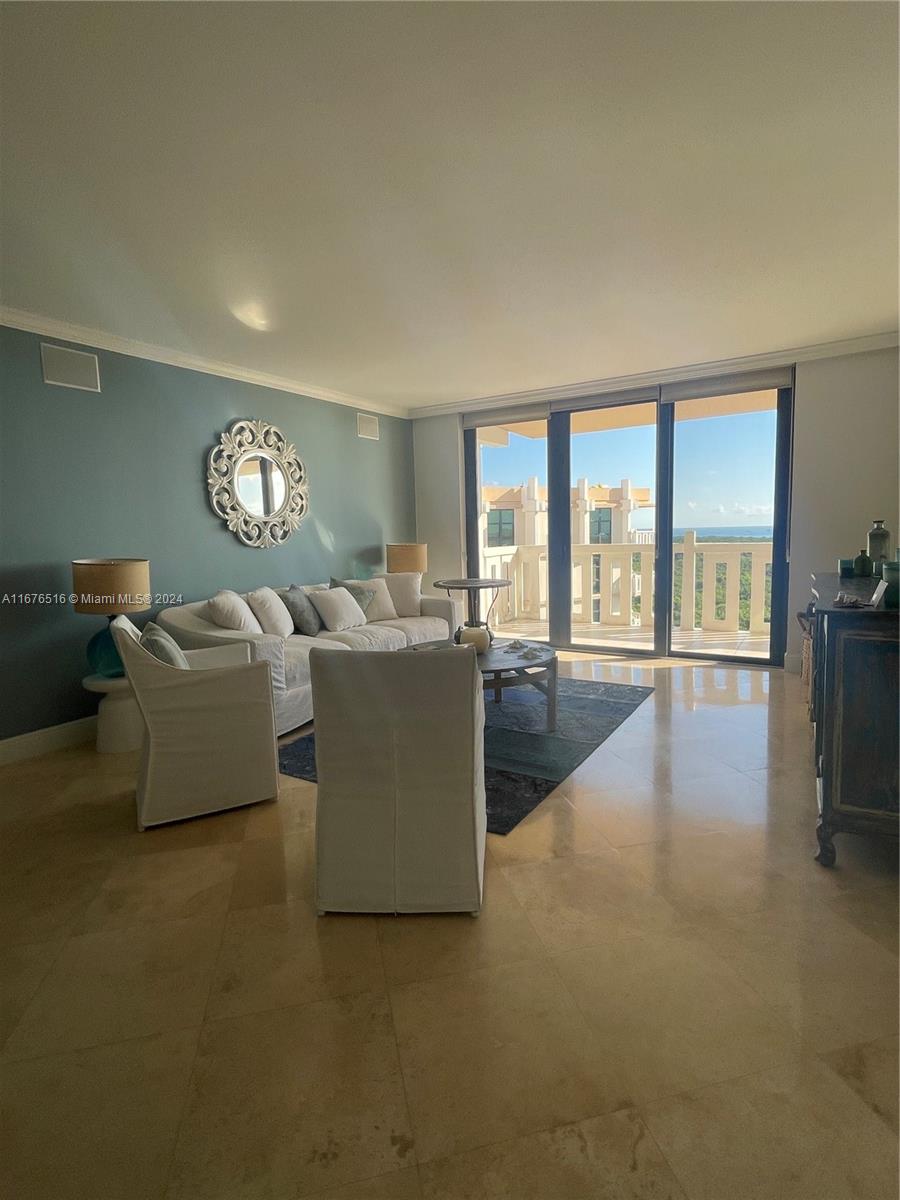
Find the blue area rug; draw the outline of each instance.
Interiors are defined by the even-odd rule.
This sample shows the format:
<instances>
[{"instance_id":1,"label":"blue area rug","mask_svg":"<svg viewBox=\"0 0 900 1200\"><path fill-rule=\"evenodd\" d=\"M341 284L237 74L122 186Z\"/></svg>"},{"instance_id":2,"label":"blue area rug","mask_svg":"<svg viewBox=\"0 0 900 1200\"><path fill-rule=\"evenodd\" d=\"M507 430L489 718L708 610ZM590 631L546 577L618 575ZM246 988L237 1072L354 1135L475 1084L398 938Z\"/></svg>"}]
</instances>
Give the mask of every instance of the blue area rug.
<instances>
[{"instance_id":1,"label":"blue area rug","mask_svg":"<svg viewBox=\"0 0 900 1200\"><path fill-rule=\"evenodd\" d=\"M530 685L503 690L501 704L494 703L489 692L485 696L485 762L488 832L505 836L623 723L652 692L653 688L563 678L559 679L557 727L554 733L546 733L546 699ZM307 735L283 746L279 750L279 771L296 778L316 782L315 735Z\"/></svg>"}]
</instances>

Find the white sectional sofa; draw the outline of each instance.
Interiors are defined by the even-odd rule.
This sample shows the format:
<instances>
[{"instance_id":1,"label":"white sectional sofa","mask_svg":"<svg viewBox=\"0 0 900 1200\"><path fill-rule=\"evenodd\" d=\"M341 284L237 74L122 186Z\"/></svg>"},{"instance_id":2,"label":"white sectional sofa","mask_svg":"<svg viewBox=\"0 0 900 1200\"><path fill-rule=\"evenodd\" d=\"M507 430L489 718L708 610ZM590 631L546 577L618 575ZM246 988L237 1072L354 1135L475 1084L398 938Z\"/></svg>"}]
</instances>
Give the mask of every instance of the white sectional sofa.
<instances>
[{"instance_id":1,"label":"white sectional sofa","mask_svg":"<svg viewBox=\"0 0 900 1200\"><path fill-rule=\"evenodd\" d=\"M185 651L238 642L249 644L251 661L268 661L271 669L277 733L282 734L311 720L313 714L308 653L313 646L330 648L336 651L362 650L401 650L421 643L449 639L461 621L461 609L456 602L441 597L421 596L419 615L372 622L334 633L323 628L314 638L296 633L284 638L273 634L245 632L223 628L209 620L207 599L162 610L155 619ZM328 587L328 583L305 586L306 591ZM275 587L279 595L288 589Z\"/></svg>"}]
</instances>

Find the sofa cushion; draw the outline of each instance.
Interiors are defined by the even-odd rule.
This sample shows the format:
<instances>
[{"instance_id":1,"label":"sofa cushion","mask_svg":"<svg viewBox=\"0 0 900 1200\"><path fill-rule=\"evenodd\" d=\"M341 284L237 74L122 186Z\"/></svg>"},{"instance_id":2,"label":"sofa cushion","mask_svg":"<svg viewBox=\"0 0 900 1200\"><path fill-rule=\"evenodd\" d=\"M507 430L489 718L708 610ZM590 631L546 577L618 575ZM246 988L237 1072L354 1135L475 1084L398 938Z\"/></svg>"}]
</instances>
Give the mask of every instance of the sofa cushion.
<instances>
[{"instance_id":1,"label":"sofa cushion","mask_svg":"<svg viewBox=\"0 0 900 1200\"><path fill-rule=\"evenodd\" d=\"M398 618L420 616L421 606L421 588L422 574L417 572L398 572L396 573L385 573L377 577L384 579Z\"/></svg>"},{"instance_id":2,"label":"sofa cushion","mask_svg":"<svg viewBox=\"0 0 900 1200\"><path fill-rule=\"evenodd\" d=\"M168 633L150 620L145 626L140 635L139 642L141 646L156 658L167 665L182 669L190 669L190 665L183 651Z\"/></svg>"},{"instance_id":3,"label":"sofa cushion","mask_svg":"<svg viewBox=\"0 0 900 1200\"><path fill-rule=\"evenodd\" d=\"M221 589L209 600L207 609L210 620L221 628L243 632L261 634L263 630L256 617L244 598L230 589Z\"/></svg>"},{"instance_id":4,"label":"sofa cushion","mask_svg":"<svg viewBox=\"0 0 900 1200\"><path fill-rule=\"evenodd\" d=\"M365 625L365 615L360 606L346 588L339 587L327 590L310 592L308 596L318 612L327 630L333 632L339 632L353 627Z\"/></svg>"},{"instance_id":5,"label":"sofa cushion","mask_svg":"<svg viewBox=\"0 0 900 1200\"><path fill-rule=\"evenodd\" d=\"M271 634L285 638L294 633L294 624L293 619L284 602L271 587L261 587L247 594L247 602L264 633Z\"/></svg>"},{"instance_id":6,"label":"sofa cushion","mask_svg":"<svg viewBox=\"0 0 900 1200\"><path fill-rule=\"evenodd\" d=\"M346 586L357 599L357 592L367 592L370 600L365 604L360 603L365 612L367 623L378 622L383 620L394 619L398 616L385 580L381 577L365 580L350 580L341 585L340 581L332 580L332 586Z\"/></svg>"},{"instance_id":7,"label":"sofa cushion","mask_svg":"<svg viewBox=\"0 0 900 1200\"><path fill-rule=\"evenodd\" d=\"M285 690L292 690L310 683L309 654L310 647L308 642L299 644L288 638L285 642L284 655L285 677Z\"/></svg>"},{"instance_id":8,"label":"sofa cushion","mask_svg":"<svg viewBox=\"0 0 900 1200\"><path fill-rule=\"evenodd\" d=\"M440 617L419 616L415 617L400 618L379 623L379 628L389 628L401 632L406 639L406 645L411 646L433 641L446 641L451 635L447 621Z\"/></svg>"},{"instance_id":9,"label":"sofa cushion","mask_svg":"<svg viewBox=\"0 0 900 1200\"><path fill-rule=\"evenodd\" d=\"M279 594L292 618L294 628L297 632L314 638L322 627L322 619L303 588L299 585L294 584Z\"/></svg>"},{"instance_id":10,"label":"sofa cushion","mask_svg":"<svg viewBox=\"0 0 900 1200\"><path fill-rule=\"evenodd\" d=\"M309 653L316 643L305 636L292 635L284 643L285 690L290 691L310 684ZM323 639L317 644L338 651L344 651L349 648L340 642L333 640L327 641ZM341 635L329 635L333 638Z\"/></svg>"},{"instance_id":11,"label":"sofa cushion","mask_svg":"<svg viewBox=\"0 0 900 1200\"><path fill-rule=\"evenodd\" d=\"M335 632L324 630L317 635L317 639L327 643L331 641L340 642L352 649L359 650L396 650L406 648L407 643L406 636L401 630L389 628L387 623L370 624Z\"/></svg>"}]
</instances>

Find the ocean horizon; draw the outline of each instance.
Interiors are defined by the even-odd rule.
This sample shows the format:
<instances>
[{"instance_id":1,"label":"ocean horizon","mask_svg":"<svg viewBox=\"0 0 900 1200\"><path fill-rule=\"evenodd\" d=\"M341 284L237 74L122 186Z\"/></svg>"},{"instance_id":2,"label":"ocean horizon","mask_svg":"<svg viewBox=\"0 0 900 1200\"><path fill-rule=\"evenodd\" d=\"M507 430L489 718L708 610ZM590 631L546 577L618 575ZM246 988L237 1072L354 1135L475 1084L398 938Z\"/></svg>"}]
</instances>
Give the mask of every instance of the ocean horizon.
<instances>
[{"instance_id":1,"label":"ocean horizon","mask_svg":"<svg viewBox=\"0 0 900 1200\"><path fill-rule=\"evenodd\" d=\"M756 525L707 527L696 525L682 527L674 527L673 532L674 540L682 540L686 531L692 528L698 538L727 538L751 540L773 540L773 525Z\"/></svg>"},{"instance_id":2,"label":"ocean horizon","mask_svg":"<svg viewBox=\"0 0 900 1200\"><path fill-rule=\"evenodd\" d=\"M773 536L773 527L769 525L749 526L740 526L703 527L699 526L677 527L673 529L673 536L681 539L687 530L692 528L698 537L706 537L710 538L721 537L751 539L771 540Z\"/></svg>"}]
</instances>

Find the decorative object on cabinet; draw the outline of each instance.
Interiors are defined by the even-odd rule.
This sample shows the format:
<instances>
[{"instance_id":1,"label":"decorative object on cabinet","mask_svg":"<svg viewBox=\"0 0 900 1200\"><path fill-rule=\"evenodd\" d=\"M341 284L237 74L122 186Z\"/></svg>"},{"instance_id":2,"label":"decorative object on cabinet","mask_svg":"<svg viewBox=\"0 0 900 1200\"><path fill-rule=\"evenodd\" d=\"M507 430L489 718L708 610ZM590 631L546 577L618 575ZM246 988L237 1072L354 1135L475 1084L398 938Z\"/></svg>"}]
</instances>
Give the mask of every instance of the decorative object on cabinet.
<instances>
[{"instance_id":1,"label":"decorative object on cabinet","mask_svg":"<svg viewBox=\"0 0 900 1200\"><path fill-rule=\"evenodd\" d=\"M872 605L874 594L885 588L883 583L874 588L871 580L860 579L842 584L834 573L813 574L813 676L812 717L815 727L815 761L819 812L816 831L819 848L815 859L826 868L837 860L833 839L838 832L881 833L897 838L900 827L898 796L898 737L897 714L900 697L900 619L897 612L886 608L883 602ZM855 595L862 607L843 607L835 604L839 589Z\"/></svg>"},{"instance_id":2,"label":"decorative object on cabinet","mask_svg":"<svg viewBox=\"0 0 900 1200\"><path fill-rule=\"evenodd\" d=\"M208 457L207 482L212 509L244 545L257 548L270 548L284 543L299 526L309 507L306 471L295 450L277 427L262 420L239 419L233 423L210 451Z\"/></svg>"},{"instance_id":3,"label":"decorative object on cabinet","mask_svg":"<svg viewBox=\"0 0 900 1200\"><path fill-rule=\"evenodd\" d=\"M894 561L883 562L883 580L886 584L884 602L886 609L897 610L900 602L900 562Z\"/></svg>"},{"instance_id":4,"label":"decorative object on cabinet","mask_svg":"<svg viewBox=\"0 0 900 1200\"><path fill-rule=\"evenodd\" d=\"M854 576L861 578L872 577L872 561L865 549L862 549L854 560Z\"/></svg>"},{"instance_id":5,"label":"decorative object on cabinet","mask_svg":"<svg viewBox=\"0 0 900 1200\"><path fill-rule=\"evenodd\" d=\"M867 549L868 555L872 560L873 564L881 560L889 560L890 554L891 533L884 527L884 519L877 519L873 521L873 526L867 536Z\"/></svg>"},{"instance_id":6,"label":"decorative object on cabinet","mask_svg":"<svg viewBox=\"0 0 900 1200\"><path fill-rule=\"evenodd\" d=\"M108 558L72 560L72 589L74 611L81 613L107 616L107 624L92 637L87 647L87 658L93 675L105 678L118 678L124 675L124 668L111 634L109 624L116 615L146 611L151 607L149 559Z\"/></svg>"}]
</instances>

